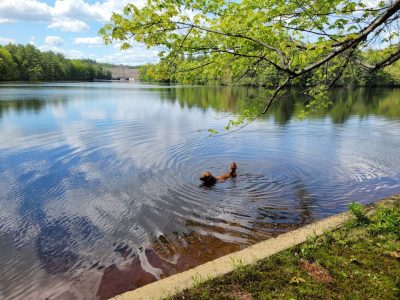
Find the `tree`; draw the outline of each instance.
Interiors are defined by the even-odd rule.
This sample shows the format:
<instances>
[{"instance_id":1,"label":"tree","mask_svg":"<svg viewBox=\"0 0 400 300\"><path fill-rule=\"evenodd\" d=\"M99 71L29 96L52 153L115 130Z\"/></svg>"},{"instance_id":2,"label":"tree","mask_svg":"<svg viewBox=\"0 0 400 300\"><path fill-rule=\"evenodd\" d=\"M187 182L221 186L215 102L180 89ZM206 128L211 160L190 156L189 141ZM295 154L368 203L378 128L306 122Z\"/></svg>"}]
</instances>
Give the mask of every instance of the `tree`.
<instances>
[{"instance_id":1,"label":"tree","mask_svg":"<svg viewBox=\"0 0 400 300\"><path fill-rule=\"evenodd\" d=\"M61 54L57 54L51 51L42 52L33 45L21 45L9 44L3 47L0 46L0 81L12 80L33 81L85 80L104 79L111 79L111 72L103 70L102 66L91 60L71 60L67 59Z\"/></svg>"},{"instance_id":2,"label":"tree","mask_svg":"<svg viewBox=\"0 0 400 300\"><path fill-rule=\"evenodd\" d=\"M0 81L5 80L12 80L16 79L17 73L16 65L13 60L11 54L5 49L0 47Z\"/></svg>"},{"instance_id":3,"label":"tree","mask_svg":"<svg viewBox=\"0 0 400 300\"><path fill-rule=\"evenodd\" d=\"M105 25L100 31L106 43L116 41L121 42L121 49L128 49L133 41L145 43L149 47L162 47L161 56L171 74L200 71L220 77L228 65L233 74L229 74L235 81L249 75L256 84L268 85L270 93L260 114L265 113L271 105L284 91L284 87L294 84L300 86L309 97L308 111L329 104L326 91L336 83L350 67L357 66L371 73L392 64L400 58L399 33L400 0L386 1L368 1L368 5L359 0L245 0L241 1L223 0L148 0L146 5L140 9L131 3L127 5L122 14L113 14L110 24ZM384 43L386 47L385 55L371 65L364 53L366 49L373 48ZM264 74L274 74L274 81ZM203 59L192 59L188 62L187 57Z\"/></svg>"}]
</instances>

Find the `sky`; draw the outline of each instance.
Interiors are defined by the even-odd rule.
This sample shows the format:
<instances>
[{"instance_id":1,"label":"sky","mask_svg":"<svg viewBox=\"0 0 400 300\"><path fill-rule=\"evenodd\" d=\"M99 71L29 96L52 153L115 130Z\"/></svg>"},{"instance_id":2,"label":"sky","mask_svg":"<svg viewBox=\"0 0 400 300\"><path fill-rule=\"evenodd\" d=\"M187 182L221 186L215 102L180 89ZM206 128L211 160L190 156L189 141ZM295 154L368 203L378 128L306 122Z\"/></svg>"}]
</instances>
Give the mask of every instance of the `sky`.
<instances>
[{"instance_id":1,"label":"sky","mask_svg":"<svg viewBox=\"0 0 400 300\"><path fill-rule=\"evenodd\" d=\"M154 49L147 49L143 44L134 44L131 49L122 51L117 44L105 46L102 40L98 35L98 31L104 24L108 23L113 12L121 12L124 6L129 2L141 7L145 4L145 0L21 0L0 0L0 44L15 43L26 44L31 43L44 52L49 50L62 53L69 58L89 58L97 61L117 64L136 65L158 61L158 51Z\"/></svg>"}]
</instances>

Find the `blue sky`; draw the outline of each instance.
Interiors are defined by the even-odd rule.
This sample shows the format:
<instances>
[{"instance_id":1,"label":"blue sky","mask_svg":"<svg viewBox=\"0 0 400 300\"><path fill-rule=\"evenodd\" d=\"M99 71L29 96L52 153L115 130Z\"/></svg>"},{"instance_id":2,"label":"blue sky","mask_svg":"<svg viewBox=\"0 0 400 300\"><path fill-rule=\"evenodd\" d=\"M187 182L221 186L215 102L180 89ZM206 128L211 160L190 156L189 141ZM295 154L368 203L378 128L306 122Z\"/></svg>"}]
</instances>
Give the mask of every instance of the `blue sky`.
<instances>
[{"instance_id":1,"label":"blue sky","mask_svg":"<svg viewBox=\"0 0 400 300\"><path fill-rule=\"evenodd\" d=\"M33 44L41 50L45 51L49 50L62 53L69 58L90 58L99 61L120 64L135 65L158 61L157 50L146 49L144 45L136 44L130 49L126 51L121 51L118 45L110 45L106 46L98 36L98 30L107 22L113 12L120 12L128 2L133 3L140 7L144 5L145 0L30 0L0 0L0 44L5 44L9 42L25 44L29 43Z\"/></svg>"}]
</instances>

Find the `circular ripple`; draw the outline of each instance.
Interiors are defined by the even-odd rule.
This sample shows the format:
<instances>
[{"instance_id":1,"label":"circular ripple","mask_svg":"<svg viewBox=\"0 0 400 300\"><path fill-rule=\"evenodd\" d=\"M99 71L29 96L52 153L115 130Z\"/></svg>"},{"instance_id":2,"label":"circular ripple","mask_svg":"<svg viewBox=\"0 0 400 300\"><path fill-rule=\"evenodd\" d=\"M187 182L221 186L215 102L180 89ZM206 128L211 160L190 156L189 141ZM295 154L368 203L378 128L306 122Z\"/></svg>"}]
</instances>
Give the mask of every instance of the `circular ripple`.
<instances>
[{"instance_id":1,"label":"circular ripple","mask_svg":"<svg viewBox=\"0 0 400 300\"><path fill-rule=\"evenodd\" d=\"M381 196L399 191L400 163L397 153L399 137L398 123L373 119L373 130L359 128L361 121L352 115L347 124L335 125L327 119L310 120L305 123L292 121L280 126L269 119L256 121L244 130L231 135L210 137L206 131L196 131L200 128L220 128L226 120L218 120L212 117L212 111L181 104L165 90L161 99L144 99L154 92L147 88L139 93L140 101L133 100L131 93L118 92L110 101L103 99L110 96L106 88L94 95L82 88L74 90L69 115L51 124L46 121L48 115L36 126L25 126L18 132L6 127L3 136L9 143L1 148L0 174L7 174L6 180L1 181L0 202L8 211L0 213L0 228L9 238L9 250L0 252L0 262L6 262L2 278L13 291L6 292L8 297L22 299L49 277L72 282L75 275L95 269L100 272L120 272L133 260L140 267L135 257L146 260L148 265L154 263L159 252L148 258L151 248L165 251L168 262L158 262L169 270L183 270L207 252L209 259L226 254L222 251L217 254L214 249L237 250L239 247L307 223L324 216L343 210L348 201L371 201ZM239 176L208 188L200 185L199 177L205 170L217 175L229 171L230 161L237 161ZM50 84L52 92L44 98L47 113L54 107L45 101L60 93L59 86ZM37 275L23 290L18 286L33 274ZM12 248L23 249L14 255ZM27 270L19 273L12 270ZM129 91L128 84L123 89Z\"/></svg>"}]
</instances>

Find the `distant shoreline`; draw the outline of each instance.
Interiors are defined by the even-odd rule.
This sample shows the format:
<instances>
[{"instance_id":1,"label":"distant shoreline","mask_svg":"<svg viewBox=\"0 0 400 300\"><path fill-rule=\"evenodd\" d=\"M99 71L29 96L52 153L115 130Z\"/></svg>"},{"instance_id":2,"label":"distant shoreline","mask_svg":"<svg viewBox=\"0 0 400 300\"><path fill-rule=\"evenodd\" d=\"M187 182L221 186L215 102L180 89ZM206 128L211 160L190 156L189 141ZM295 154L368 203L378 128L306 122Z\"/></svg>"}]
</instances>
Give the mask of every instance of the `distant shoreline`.
<instances>
[{"instance_id":1,"label":"distant shoreline","mask_svg":"<svg viewBox=\"0 0 400 300\"><path fill-rule=\"evenodd\" d=\"M0 81L0 85L5 84L12 84L10 83L19 84L36 84L55 83L82 83L101 82L143 82L139 80L128 80L108 79L95 79L93 80L70 80L50 81Z\"/></svg>"}]
</instances>

